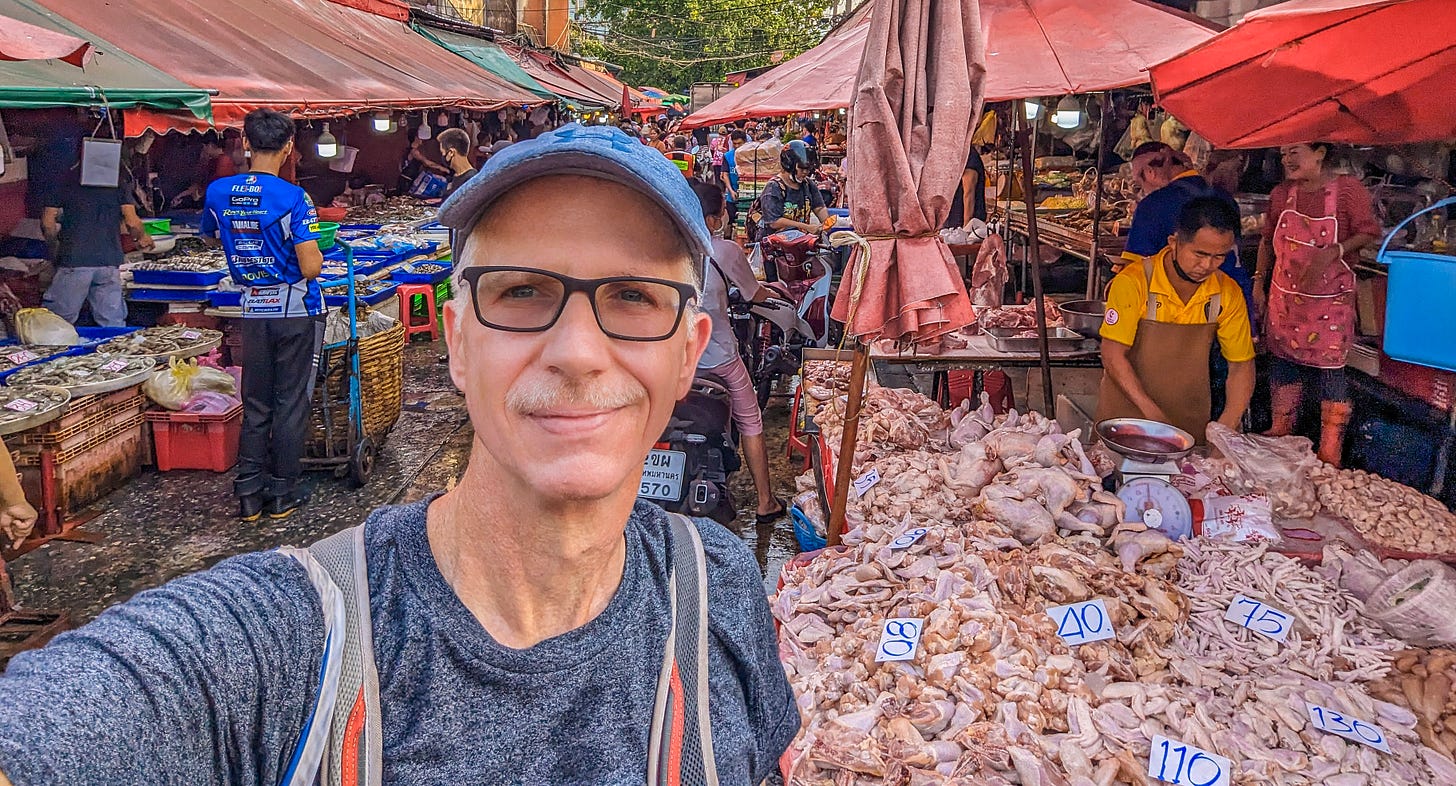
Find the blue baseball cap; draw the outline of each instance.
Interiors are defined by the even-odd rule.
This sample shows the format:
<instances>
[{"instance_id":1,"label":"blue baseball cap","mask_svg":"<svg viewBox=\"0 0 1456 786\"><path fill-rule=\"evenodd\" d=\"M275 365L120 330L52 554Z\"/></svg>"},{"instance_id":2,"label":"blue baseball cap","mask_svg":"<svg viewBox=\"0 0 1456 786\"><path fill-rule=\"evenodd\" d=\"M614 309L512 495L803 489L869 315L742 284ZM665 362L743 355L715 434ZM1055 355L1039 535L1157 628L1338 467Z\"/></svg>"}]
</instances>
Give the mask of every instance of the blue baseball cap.
<instances>
[{"instance_id":1,"label":"blue baseball cap","mask_svg":"<svg viewBox=\"0 0 1456 786\"><path fill-rule=\"evenodd\" d=\"M471 230L489 206L512 189L528 181L547 175L570 174L596 177L622 184L639 192L659 206L697 257L704 258L710 254L711 237L703 218L701 204L680 169L657 150L611 126L585 126L572 122L527 141L517 142L491 156L477 173L440 206L439 222L464 233Z\"/></svg>"}]
</instances>

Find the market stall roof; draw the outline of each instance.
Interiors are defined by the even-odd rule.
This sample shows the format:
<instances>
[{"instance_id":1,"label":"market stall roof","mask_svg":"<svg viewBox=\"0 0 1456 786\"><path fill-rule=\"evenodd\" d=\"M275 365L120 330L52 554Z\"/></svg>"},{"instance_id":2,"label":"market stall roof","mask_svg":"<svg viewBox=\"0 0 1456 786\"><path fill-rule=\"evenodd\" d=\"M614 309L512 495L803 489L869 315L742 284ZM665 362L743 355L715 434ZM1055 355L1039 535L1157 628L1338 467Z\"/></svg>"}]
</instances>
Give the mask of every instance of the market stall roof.
<instances>
[{"instance_id":1,"label":"market stall roof","mask_svg":"<svg viewBox=\"0 0 1456 786\"><path fill-rule=\"evenodd\" d=\"M463 57L484 69L542 98L572 102L569 97L558 95L547 88L524 69L520 63L495 42L464 34L412 23L411 27L417 32L450 51Z\"/></svg>"},{"instance_id":2,"label":"market stall roof","mask_svg":"<svg viewBox=\"0 0 1456 786\"><path fill-rule=\"evenodd\" d=\"M48 10L35 0L0 0L1 26L16 22L50 31L84 42L94 53L81 69L53 60L32 60L21 62L0 62L0 107L17 109L65 106L109 106L120 109L144 106L165 110L182 110L205 120L211 117L209 91L191 87L156 69L65 18Z\"/></svg>"},{"instance_id":3,"label":"market stall roof","mask_svg":"<svg viewBox=\"0 0 1456 786\"><path fill-rule=\"evenodd\" d=\"M1393 144L1444 140L1456 137L1456 103L1451 100L1451 75L1456 69L1456 11L1451 0L1292 0L1251 14L1221 35L1152 69L1153 86L1162 105L1215 146L1233 148L1265 147L1315 140L1365 144Z\"/></svg>"},{"instance_id":4,"label":"market stall roof","mask_svg":"<svg viewBox=\"0 0 1456 786\"><path fill-rule=\"evenodd\" d=\"M0 14L0 61L59 60L81 68L94 54L94 48L86 40L6 16Z\"/></svg>"},{"instance_id":5,"label":"market stall roof","mask_svg":"<svg viewBox=\"0 0 1456 786\"><path fill-rule=\"evenodd\" d=\"M530 75L556 95L587 106L605 108L616 106L620 101L620 95L613 97L603 96L571 78L565 67L557 63L550 53L504 45L503 49Z\"/></svg>"},{"instance_id":6,"label":"market stall roof","mask_svg":"<svg viewBox=\"0 0 1456 786\"><path fill-rule=\"evenodd\" d=\"M1147 82L1147 68L1212 37L1219 28L1207 21L1146 0L981 0L981 21L986 44L986 101L995 101L1104 91ZM863 53L869 15L867 5L818 46L742 86L685 119L683 127L695 127L754 117L849 107L855 76Z\"/></svg>"},{"instance_id":7,"label":"market stall roof","mask_svg":"<svg viewBox=\"0 0 1456 786\"><path fill-rule=\"evenodd\" d=\"M542 102L541 97L451 54L408 28L408 7L392 0L251 0L245 3L202 0L130 0L126 3L97 3L93 0L40 0L48 9L106 30L119 45L187 84L218 89L213 106L218 125L239 125L247 112L260 107L274 108L297 117L330 117L377 110L452 107L487 109Z\"/></svg>"},{"instance_id":8,"label":"market stall roof","mask_svg":"<svg viewBox=\"0 0 1456 786\"><path fill-rule=\"evenodd\" d=\"M608 73L587 68L567 62L565 65L574 80L605 96L615 96L609 105L620 107L624 106L624 95L629 100L633 112L642 112L644 107L652 107L660 103L649 98L637 90L625 84ZM650 108L649 112L657 110Z\"/></svg>"}]
</instances>

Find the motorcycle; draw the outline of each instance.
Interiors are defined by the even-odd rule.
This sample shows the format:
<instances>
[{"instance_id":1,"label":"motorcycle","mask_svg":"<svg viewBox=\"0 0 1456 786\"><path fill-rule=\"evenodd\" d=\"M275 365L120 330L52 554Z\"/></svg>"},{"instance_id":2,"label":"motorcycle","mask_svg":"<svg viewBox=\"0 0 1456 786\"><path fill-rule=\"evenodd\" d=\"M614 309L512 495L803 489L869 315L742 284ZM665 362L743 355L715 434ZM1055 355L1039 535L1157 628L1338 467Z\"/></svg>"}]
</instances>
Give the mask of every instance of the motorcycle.
<instances>
[{"instance_id":1,"label":"motorcycle","mask_svg":"<svg viewBox=\"0 0 1456 786\"><path fill-rule=\"evenodd\" d=\"M740 467L736 430L731 417L730 394L723 381L711 375L697 376L686 396L678 402L662 436L645 459L639 495L670 511L697 517L709 517L725 525L732 522L737 514L728 485L728 477Z\"/></svg>"},{"instance_id":2,"label":"motorcycle","mask_svg":"<svg viewBox=\"0 0 1456 786\"><path fill-rule=\"evenodd\" d=\"M829 313L835 267L836 252L822 242L818 236L791 231L768 236L758 244L764 265L766 286L778 294L763 302L745 305L747 324L741 327L739 346L745 363L754 381L760 406L766 405L778 380L797 373L803 347L828 347L834 339Z\"/></svg>"}]
</instances>

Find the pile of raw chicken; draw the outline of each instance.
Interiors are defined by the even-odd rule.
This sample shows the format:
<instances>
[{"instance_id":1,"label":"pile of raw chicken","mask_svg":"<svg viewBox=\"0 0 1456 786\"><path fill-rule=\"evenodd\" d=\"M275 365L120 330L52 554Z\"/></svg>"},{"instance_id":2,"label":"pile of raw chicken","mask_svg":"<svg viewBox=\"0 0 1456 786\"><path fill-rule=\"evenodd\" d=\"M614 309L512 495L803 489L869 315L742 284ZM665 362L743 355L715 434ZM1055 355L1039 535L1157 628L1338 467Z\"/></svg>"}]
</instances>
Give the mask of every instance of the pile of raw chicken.
<instances>
[{"instance_id":1,"label":"pile of raw chicken","mask_svg":"<svg viewBox=\"0 0 1456 786\"><path fill-rule=\"evenodd\" d=\"M877 468L881 481L850 503L844 544L787 566L771 608L780 626L780 655L796 691L804 725L785 762L789 786L968 784L1043 786L1147 785L1152 738L1160 734L1232 759L1232 784L1333 784L1337 786L1456 782L1456 763L1422 742L1432 736L1410 709L1372 693L1405 646L1362 617L1362 603L1336 583L1263 545L1203 540L1178 543L1125 518L1122 502L1107 492L1076 436L1035 413L995 415L988 406L947 412L910 390L869 389L852 466L856 477ZM1048 607L1101 598L1116 636L1071 647L1060 638ZM1286 640L1279 643L1223 619L1236 594L1260 600L1296 618ZM1384 730L1389 754L1313 728L1306 702L1335 709ZM912 660L875 662L883 623L896 618L922 618L923 632ZM839 445L843 402L834 397L816 419L831 445ZM906 548L891 547L893 540L920 527L928 531Z\"/></svg>"}]
</instances>

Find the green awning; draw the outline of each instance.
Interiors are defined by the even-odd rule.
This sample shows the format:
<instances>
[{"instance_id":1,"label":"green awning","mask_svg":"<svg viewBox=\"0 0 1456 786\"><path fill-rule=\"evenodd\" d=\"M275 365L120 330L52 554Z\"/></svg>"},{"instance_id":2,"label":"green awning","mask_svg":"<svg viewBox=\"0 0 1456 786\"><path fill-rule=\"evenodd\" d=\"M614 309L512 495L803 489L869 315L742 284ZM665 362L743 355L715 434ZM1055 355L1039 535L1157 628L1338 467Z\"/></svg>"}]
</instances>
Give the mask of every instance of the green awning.
<instances>
[{"instance_id":1,"label":"green awning","mask_svg":"<svg viewBox=\"0 0 1456 786\"><path fill-rule=\"evenodd\" d=\"M571 108L578 110L591 110L603 108L598 105L587 104L553 93L527 72L502 48L491 41L446 30L426 27L416 23L410 23L413 29L442 47L511 82L543 98L561 101Z\"/></svg>"},{"instance_id":2,"label":"green awning","mask_svg":"<svg viewBox=\"0 0 1456 786\"><path fill-rule=\"evenodd\" d=\"M0 15L9 17L81 38L93 44L98 53L84 69L54 60L13 62L0 60L0 108L27 109L63 106L109 106L115 110L144 106L162 110L184 110L209 123L212 119L211 100L208 91L189 86L165 74L64 18L47 10L34 0L0 0Z\"/></svg>"}]
</instances>

